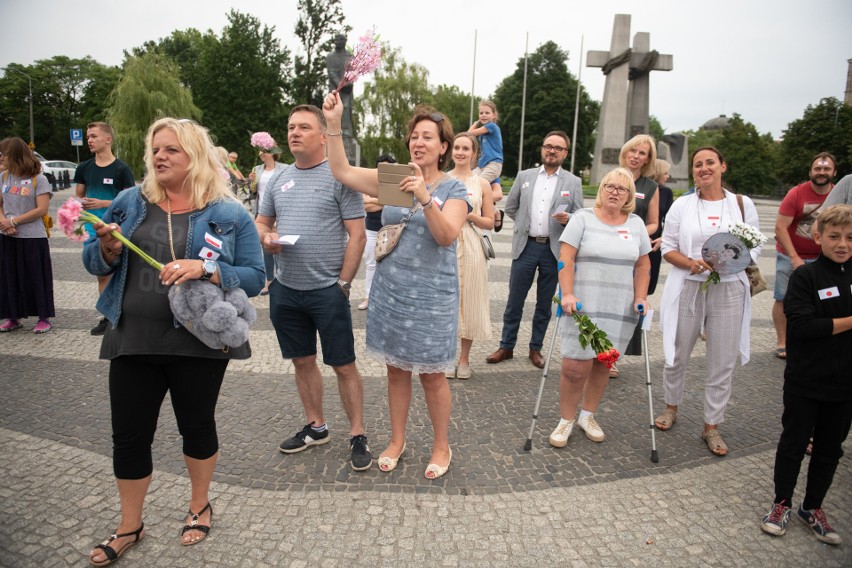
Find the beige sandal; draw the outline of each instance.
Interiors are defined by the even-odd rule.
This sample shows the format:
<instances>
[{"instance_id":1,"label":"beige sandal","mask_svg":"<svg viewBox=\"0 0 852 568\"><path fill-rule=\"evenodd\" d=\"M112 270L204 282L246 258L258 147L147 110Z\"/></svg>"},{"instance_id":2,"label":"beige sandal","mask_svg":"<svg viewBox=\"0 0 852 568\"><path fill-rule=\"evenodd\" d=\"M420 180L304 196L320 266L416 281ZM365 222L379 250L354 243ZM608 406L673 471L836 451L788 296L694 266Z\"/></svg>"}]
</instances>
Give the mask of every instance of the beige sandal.
<instances>
[{"instance_id":1,"label":"beige sandal","mask_svg":"<svg viewBox=\"0 0 852 568\"><path fill-rule=\"evenodd\" d=\"M728 448L717 429L713 428L704 431L701 437L706 443L708 447L713 454L721 457L728 454Z\"/></svg>"},{"instance_id":2,"label":"beige sandal","mask_svg":"<svg viewBox=\"0 0 852 568\"><path fill-rule=\"evenodd\" d=\"M656 428L662 431L667 431L673 426L677 419L677 412L667 407L664 412L655 419L654 424Z\"/></svg>"},{"instance_id":3,"label":"beige sandal","mask_svg":"<svg viewBox=\"0 0 852 568\"><path fill-rule=\"evenodd\" d=\"M404 453L405 451L405 444L404 442L402 449L396 458L393 458L389 456L381 456L378 461L378 466L381 471L386 472L390 472L394 470L397 466L398 462Z\"/></svg>"}]
</instances>

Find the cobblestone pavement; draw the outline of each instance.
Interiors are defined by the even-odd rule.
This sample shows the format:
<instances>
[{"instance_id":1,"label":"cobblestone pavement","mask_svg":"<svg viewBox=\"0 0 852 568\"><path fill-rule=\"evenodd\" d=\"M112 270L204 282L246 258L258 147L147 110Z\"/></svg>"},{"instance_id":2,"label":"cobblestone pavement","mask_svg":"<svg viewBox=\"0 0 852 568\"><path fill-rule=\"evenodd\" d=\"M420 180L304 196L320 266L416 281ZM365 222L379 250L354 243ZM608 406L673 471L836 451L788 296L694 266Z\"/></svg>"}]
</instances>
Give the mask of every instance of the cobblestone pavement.
<instances>
[{"instance_id":1,"label":"cobblestone pavement","mask_svg":"<svg viewBox=\"0 0 852 568\"><path fill-rule=\"evenodd\" d=\"M733 395L722 431L731 451L727 458L712 457L701 439L703 346L697 346L679 422L670 432L656 432L660 463L650 462L651 442L643 357L626 357L620 365L621 377L611 382L597 415L608 439L597 445L576 432L565 449L551 449L546 439L558 420L558 354L553 355L531 453L523 450L542 373L525 358L535 293L530 292L514 360L487 366L483 358L497 347L508 284L512 224L508 218L503 232L493 235L498 256L490 268L490 300L493 340L474 344L472 380L451 382L454 405L450 435L455 457L448 475L432 483L423 477L432 438L421 390L415 386L405 455L394 473L352 472L348 463L348 430L331 369L324 368L326 413L334 436L330 444L290 456L279 454L277 445L301 427L304 420L294 383L292 365L280 357L265 298L254 299L260 317L252 333L253 358L230 364L217 410L222 455L213 484L214 527L204 544L182 548L177 540L190 496L176 427L169 405L164 406L154 447L155 474L145 513L146 539L121 559L125 566L518 566L852 566L852 473L848 459L842 460L824 508L848 544L838 547L822 545L795 519L782 539L763 534L758 526L772 499L772 466L780 425L783 361L775 359L770 291L754 298L752 328L752 361L736 370ZM97 359L100 340L88 333L99 317L94 308L96 282L80 265L80 246L55 233L51 240L57 310L54 331L41 337L28 332L35 321L26 321L24 330L0 336L0 374L4 393L0 412L0 567L85 566L88 551L116 526L118 505L112 474L106 363ZM358 365L364 378L366 427L375 456L389 441L384 365L363 355L365 313L353 308ZM649 335L654 408L662 410L662 345L658 324ZM759 202L763 231L771 234L778 203ZM774 251L770 242L759 264L772 288L774 277ZM363 268L352 291L353 307L363 297ZM72 192L57 192L53 210Z\"/></svg>"}]
</instances>

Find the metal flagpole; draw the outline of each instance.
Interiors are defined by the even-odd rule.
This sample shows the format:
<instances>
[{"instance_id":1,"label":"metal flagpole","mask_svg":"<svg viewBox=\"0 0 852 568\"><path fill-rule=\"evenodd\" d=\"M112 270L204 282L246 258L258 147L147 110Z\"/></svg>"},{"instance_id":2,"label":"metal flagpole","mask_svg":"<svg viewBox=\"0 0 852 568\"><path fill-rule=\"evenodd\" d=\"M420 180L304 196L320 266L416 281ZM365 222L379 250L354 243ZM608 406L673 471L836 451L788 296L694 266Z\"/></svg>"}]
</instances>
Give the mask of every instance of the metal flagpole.
<instances>
[{"instance_id":1,"label":"metal flagpole","mask_svg":"<svg viewBox=\"0 0 852 568\"><path fill-rule=\"evenodd\" d=\"M469 124L473 124L475 97L474 93L475 79L476 60L477 42L477 31L475 28L474 39L473 62L472 78L471 89L471 95Z\"/></svg>"},{"instance_id":2,"label":"metal flagpole","mask_svg":"<svg viewBox=\"0 0 852 568\"><path fill-rule=\"evenodd\" d=\"M524 61L524 75L523 80L522 103L520 129L518 168L519 171L523 169L522 160L523 153L524 133L525 109L527 77L528 59L528 45L529 31L526 35L525 56Z\"/></svg>"},{"instance_id":3,"label":"metal flagpole","mask_svg":"<svg viewBox=\"0 0 852 568\"><path fill-rule=\"evenodd\" d=\"M578 74L574 121L572 136L570 171L574 173L575 158L577 145L577 139L578 119L580 103L581 76L583 64L583 46L584 36L581 35L581 43Z\"/></svg>"}]
</instances>

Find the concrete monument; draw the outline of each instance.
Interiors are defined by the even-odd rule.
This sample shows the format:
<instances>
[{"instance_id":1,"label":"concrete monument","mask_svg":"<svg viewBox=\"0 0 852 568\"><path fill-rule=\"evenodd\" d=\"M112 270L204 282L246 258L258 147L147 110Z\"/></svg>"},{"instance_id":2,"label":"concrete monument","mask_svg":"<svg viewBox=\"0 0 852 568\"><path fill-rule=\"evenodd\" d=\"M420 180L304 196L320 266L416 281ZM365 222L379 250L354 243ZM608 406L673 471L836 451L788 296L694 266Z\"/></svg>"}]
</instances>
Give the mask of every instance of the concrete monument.
<instances>
[{"instance_id":1,"label":"concrete monument","mask_svg":"<svg viewBox=\"0 0 852 568\"><path fill-rule=\"evenodd\" d=\"M329 91L336 90L343 77L346 64L353 57L346 49L346 36L342 34L337 34L334 39L334 50L328 54L326 63L329 82ZM344 147L351 163L354 158L354 149L355 145L352 116L352 107L354 100L353 85L349 84L339 90L339 94L344 108L341 123L342 127Z\"/></svg>"},{"instance_id":2,"label":"concrete monument","mask_svg":"<svg viewBox=\"0 0 852 568\"><path fill-rule=\"evenodd\" d=\"M629 42L631 16L627 14L616 14L614 22L610 51L589 51L587 55L587 67L601 67L606 77L604 93L597 130L596 144L591 173L591 184L597 184L607 172L618 166L618 157L623 143L634 135L649 133L649 75L651 71L669 71L673 69L673 57L650 49L650 34L643 32L635 34L632 49Z\"/></svg>"}]
</instances>

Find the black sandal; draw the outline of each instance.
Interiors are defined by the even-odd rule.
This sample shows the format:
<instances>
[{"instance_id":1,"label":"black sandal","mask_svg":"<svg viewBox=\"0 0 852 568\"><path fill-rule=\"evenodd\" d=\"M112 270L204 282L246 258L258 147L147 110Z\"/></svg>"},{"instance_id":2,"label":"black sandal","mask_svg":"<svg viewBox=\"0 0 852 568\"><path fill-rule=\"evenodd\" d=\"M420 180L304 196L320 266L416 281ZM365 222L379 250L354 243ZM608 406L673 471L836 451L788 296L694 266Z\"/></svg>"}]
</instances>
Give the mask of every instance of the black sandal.
<instances>
[{"instance_id":1,"label":"black sandal","mask_svg":"<svg viewBox=\"0 0 852 568\"><path fill-rule=\"evenodd\" d=\"M503 226L504 211L497 209L497 214L499 214L495 217L494 228L494 232L500 232Z\"/></svg>"},{"instance_id":2,"label":"black sandal","mask_svg":"<svg viewBox=\"0 0 852 568\"><path fill-rule=\"evenodd\" d=\"M189 531L194 530L202 532L204 536L197 540L185 542L181 539L181 545L186 546L197 544L203 541L207 536L211 527L207 525L202 525L198 524L199 517L206 511L210 509L210 522L212 522L213 511L209 502L202 510L197 513L193 513L190 508L189 513L191 517L190 523L184 526L180 535L182 535Z\"/></svg>"},{"instance_id":3,"label":"black sandal","mask_svg":"<svg viewBox=\"0 0 852 568\"><path fill-rule=\"evenodd\" d=\"M95 562L90 555L89 561L92 566L105 566L114 562L120 558L126 550L133 546L142 540L142 532L144 528L144 522L136 531L120 534L113 534L106 540L94 547L103 551L106 557L103 561ZM117 551L109 545L111 542L120 538L128 537L135 536L135 540L126 544L122 548Z\"/></svg>"}]
</instances>

